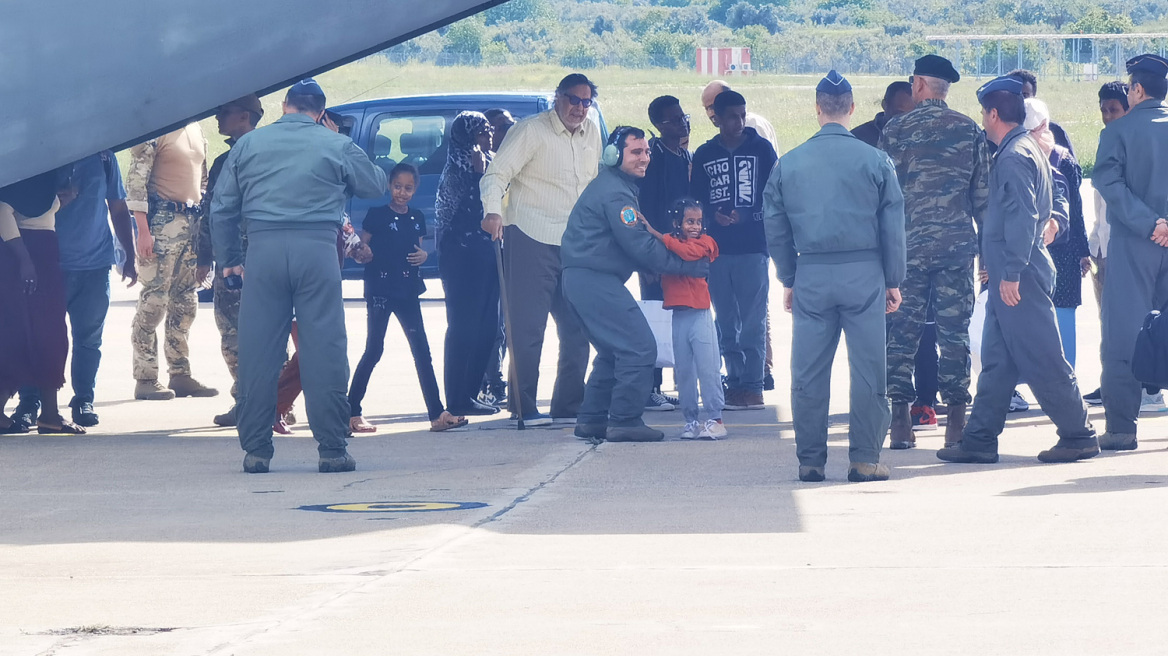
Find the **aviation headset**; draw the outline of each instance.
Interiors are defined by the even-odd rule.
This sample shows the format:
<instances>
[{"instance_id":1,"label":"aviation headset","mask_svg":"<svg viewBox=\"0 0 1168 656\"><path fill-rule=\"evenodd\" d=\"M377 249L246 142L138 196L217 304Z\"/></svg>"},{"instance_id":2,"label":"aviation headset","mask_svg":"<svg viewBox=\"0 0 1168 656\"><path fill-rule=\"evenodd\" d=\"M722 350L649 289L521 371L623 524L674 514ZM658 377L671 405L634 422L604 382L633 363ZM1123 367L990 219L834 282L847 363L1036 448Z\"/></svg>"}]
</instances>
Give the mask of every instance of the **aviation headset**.
<instances>
[{"instance_id":1,"label":"aviation headset","mask_svg":"<svg viewBox=\"0 0 1168 656\"><path fill-rule=\"evenodd\" d=\"M603 151L601 160L604 165L611 167L619 167L623 162L623 149L627 138L635 128L630 126L622 126L615 129L609 136L608 142Z\"/></svg>"}]
</instances>

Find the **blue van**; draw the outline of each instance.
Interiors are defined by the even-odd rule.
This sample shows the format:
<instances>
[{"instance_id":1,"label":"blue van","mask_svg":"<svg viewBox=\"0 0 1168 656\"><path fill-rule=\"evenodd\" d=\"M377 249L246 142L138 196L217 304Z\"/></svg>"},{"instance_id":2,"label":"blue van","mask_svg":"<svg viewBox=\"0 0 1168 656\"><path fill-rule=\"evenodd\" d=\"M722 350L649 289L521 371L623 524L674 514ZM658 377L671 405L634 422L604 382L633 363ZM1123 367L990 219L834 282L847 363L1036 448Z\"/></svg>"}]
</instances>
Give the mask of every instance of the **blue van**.
<instances>
[{"instance_id":1,"label":"blue van","mask_svg":"<svg viewBox=\"0 0 1168 656\"><path fill-rule=\"evenodd\" d=\"M517 120L553 107L554 95L547 93L518 93L468 93L397 97L363 101L332 107L330 111L341 116L340 126L387 174L398 163L411 163L419 169L421 180L411 205L423 213L430 229L422 245L430 254L421 271L425 277L438 277L438 259L433 238L435 215L434 206L439 180L446 163L449 126L460 111L483 111L494 108L507 109ZM368 208L389 203L388 191L380 200L351 199L347 207L352 224L359 230ZM361 279L363 266L347 258L342 275L347 279ZM594 105L588 117L597 123L606 138L608 131L598 104Z\"/></svg>"}]
</instances>

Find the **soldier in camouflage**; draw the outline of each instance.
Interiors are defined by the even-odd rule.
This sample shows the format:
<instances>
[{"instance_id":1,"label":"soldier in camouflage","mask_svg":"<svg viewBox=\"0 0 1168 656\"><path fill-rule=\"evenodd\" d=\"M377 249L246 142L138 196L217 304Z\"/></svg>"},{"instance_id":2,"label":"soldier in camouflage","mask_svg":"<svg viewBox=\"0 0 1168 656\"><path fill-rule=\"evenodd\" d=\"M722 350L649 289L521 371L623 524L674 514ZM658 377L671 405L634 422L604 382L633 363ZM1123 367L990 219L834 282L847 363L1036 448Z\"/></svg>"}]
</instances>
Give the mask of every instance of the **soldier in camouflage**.
<instances>
[{"instance_id":1,"label":"soldier in camouflage","mask_svg":"<svg viewBox=\"0 0 1168 656\"><path fill-rule=\"evenodd\" d=\"M913 385L914 362L930 300L935 311L937 340L941 353L937 385L947 408L946 445L961 441L967 404L971 401L970 378L969 324L974 306L973 263L979 249L974 223L979 223L988 201L989 155L984 133L974 120L947 107L945 101L949 86L960 77L949 61L932 54L917 60L911 82L916 109L888 121L879 144L894 162L905 199L908 273L901 287L903 302L899 312L888 314L888 393L892 402L891 449L915 447L909 405L916 397Z\"/></svg>"},{"instance_id":2,"label":"soldier in camouflage","mask_svg":"<svg viewBox=\"0 0 1168 656\"><path fill-rule=\"evenodd\" d=\"M233 381L231 393L234 402L228 411L213 418L215 425L227 427L236 425L235 402L238 397L238 328L240 301L242 294L241 289L228 289L223 276L214 276L212 286L214 293L213 307L216 324L221 336L221 352ZM216 117L219 134L229 137L226 141L230 149L238 139L256 128L263 115L262 104L256 95L250 94L218 107ZM200 229L196 247L199 267L211 267L213 260L209 212L217 178L229 154L230 150L217 157L210 168L207 187L201 205ZM246 235L241 235L243 246L246 253Z\"/></svg>"},{"instance_id":3,"label":"soldier in camouflage","mask_svg":"<svg viewBox=\"0 0 1168 656\"><path fill-rule=\"evenodd\" d=\"M126 180L128 207L134 214L138 230L136 245L141 293L132 327L133 374L136 381L135 398L142 400L167 400L179 396L214 396L218 392L201 384L191 377L188 341L189 330L197 309L196 288L209 272L209 267L197 267L194 245L200 201L206 182L206 142L198 123L192 123L172 132L134 147L131 151L132 160ZM169 385L165 388L158 382L157 327L165 321L164 351L170 375Z\"/></svg>"}]
</instances>

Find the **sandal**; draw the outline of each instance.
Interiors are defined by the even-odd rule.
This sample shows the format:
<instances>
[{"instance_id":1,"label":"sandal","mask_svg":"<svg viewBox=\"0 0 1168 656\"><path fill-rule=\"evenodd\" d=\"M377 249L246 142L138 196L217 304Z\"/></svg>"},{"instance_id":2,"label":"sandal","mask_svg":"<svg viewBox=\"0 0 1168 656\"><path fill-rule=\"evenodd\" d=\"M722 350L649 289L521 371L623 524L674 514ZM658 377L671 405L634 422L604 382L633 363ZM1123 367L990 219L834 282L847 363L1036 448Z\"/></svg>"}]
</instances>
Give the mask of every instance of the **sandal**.
<instances>
[{"instance_id":1,"label":"sandal","mask_svg":"<svg viewBox=\"0 0 1168 656\"><path fill-rule=\"evenodd\" d=\"M440 432L469 425L469 422L465 417L455 416L445 411L437 419L431 422L430 432Z\"/></svg>"},{"instance_id":2,"label":"sandal","mask_svg":"<svg viewBox=\"0 0 1168 656\"><path fill-rule=\"evenodd\" d=\"M86 429L62 418L61 419L60 425L55 427L48 425L42 420L37 420L37 433L42 435L53 434L81 435L87 433Z\"/></svg>"},{"instance_id":3,"label":"sandal","mask_svg":"<svg viewBox=\"0 0 1168 656\"><path fill-rule=\"evenodd\" d=\"M369 423L361 416L351 417L349 426L350 430L355 433L373 433L377 431L377 428L373 425Z\"/></svg>"}]
</instances>

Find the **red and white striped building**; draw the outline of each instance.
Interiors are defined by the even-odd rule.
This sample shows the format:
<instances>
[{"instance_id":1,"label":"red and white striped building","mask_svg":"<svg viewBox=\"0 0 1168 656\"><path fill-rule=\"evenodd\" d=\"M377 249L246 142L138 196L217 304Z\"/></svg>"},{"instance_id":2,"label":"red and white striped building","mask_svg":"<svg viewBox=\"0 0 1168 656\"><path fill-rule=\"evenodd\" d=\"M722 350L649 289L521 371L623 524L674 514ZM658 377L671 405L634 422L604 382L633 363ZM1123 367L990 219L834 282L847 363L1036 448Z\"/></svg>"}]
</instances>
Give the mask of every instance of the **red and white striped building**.
<instances>
[{"instance_id":1,"label":"red and white striped building","mask_svg":"<svg viewBox=\"0 0 1168 656\"><path fill-rule=\"evenodd\" d=\"M697 67L698 74L720 77L752 74L751 61L751 49L747 47L703 47L696 50Z\"/></svg>"}]
</instances>

